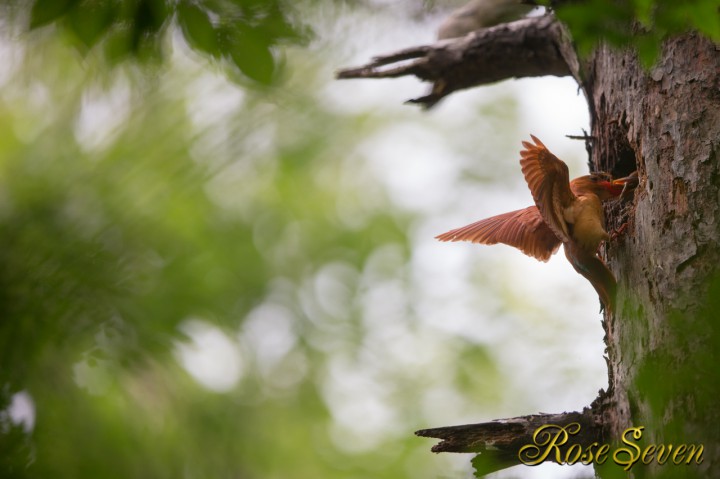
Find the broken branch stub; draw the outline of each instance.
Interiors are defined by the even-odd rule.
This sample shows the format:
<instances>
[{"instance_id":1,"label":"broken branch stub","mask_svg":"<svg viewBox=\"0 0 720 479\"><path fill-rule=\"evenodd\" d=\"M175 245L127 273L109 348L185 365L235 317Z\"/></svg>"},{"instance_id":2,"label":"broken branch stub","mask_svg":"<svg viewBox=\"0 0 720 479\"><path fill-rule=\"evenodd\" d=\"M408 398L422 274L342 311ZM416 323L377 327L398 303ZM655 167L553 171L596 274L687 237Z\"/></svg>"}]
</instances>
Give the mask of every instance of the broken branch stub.
<instances>
[{"instance_id":1,"label":"broken branch stub","mask_svg":"<svg viewBox=\"0 0 720 479\"><path fill-rule=\"evenodd\" d=\"M461 38L438 41L434 44L410 48L374 58L367 64L359 67L340 70L337 74L337 79L388 78L413 75L424 81L433 82L432 90L428 95L408 101L430 107L454 91L495 82L511 78L533 77L549 75L560 76L572 75L577 77L577 62L567 33L562 25L551 14L520 20L477 31Z\"/></svg>"},{"instance_id":2,"label":"broken branch stub","mask_svg":"<svg viewBox=\"0 0 720 479\"><path fill-rule=\"evenodd\" d=\"M414 433L419 436L441 439L439 443L431 447L433 452L479 453L472 461L477 476L488 474L509 467L521 464L521 450L527 446L531 448L539 442L547 445L551 435L559 434L560 429L564 429L563 435L558 437L556 448L561 458L565 457L570 447L580 447L584 449L600 442L603 434L601 418L597 410L586 408L581 412L568 412L557 414L539 414L496 420L484 423L442 427L420 430ZM546 460L555 462L558 457L554 454L549 454ZM542 433L542 427L549 428ZM531 458L531 454L527 454L527 459Z\"/></svg>"}]
</instances>

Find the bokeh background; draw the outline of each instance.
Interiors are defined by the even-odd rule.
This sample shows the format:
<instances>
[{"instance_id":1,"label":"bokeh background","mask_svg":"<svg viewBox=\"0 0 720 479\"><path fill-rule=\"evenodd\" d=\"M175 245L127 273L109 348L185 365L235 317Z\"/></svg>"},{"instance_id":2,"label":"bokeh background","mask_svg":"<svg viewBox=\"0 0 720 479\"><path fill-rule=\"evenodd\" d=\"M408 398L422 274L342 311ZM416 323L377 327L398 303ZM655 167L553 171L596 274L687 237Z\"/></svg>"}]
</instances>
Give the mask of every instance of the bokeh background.
<instances>
[{"instance_id":1,"label":"bokeh background","mask_svg":"<svg viewBox=\"0 0 720 479\"><path fill-rule=\"evenodd\" d=\"M573 271L561 253L545 265L508 247L438 243L433 236L484 217L532 204L518 164L520 142L533 133L569 164L572 177L587 172L584 143L565 138L589 127L585 103L572 80L548 78L513 81L457 93L428 112L402 103L429 88L414 79L337 81L336 69L362 64L374 55L432 41L439 22L458 2L339 1L315 0L286 5L290 18L304 25L306 38L272 47L278 69L269 85L231 74L225 66L189 47L177 24L167 28L160 57L111 63L94 49L84 52L55 24L25 32L15 20L3 19L0 48L0 315L0 473L3 477L106 478L472 478L471 455L431 454L432 440L414 437L414 430L536 413L576 410L588 405L607 383L598 300L591 286ZM591 468L546 465L508 469L493 477L593 477Z\"/></svg>"}]
</instances>

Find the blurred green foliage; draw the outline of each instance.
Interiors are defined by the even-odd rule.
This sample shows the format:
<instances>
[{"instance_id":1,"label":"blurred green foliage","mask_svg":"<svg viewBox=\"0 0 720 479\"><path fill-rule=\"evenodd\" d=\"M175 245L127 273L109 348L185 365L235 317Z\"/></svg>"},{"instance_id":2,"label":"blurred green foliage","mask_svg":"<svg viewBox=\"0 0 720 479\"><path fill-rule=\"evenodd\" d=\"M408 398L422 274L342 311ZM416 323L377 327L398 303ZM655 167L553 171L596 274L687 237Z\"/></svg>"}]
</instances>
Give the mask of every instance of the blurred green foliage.
<instances>
[{"instance_id":1,"label":"blurred green foliage","mask_svg":"<svg viewBox=\"0 0 720 479\"><path fill-rule=\"evenodd\" d=\"M427 453L428 443L412 436L422 403L407 404L407 397L419 397L430 383L452 389L457 379L427 365L420 348L393 352L418 367L394 368L381 354L411 335L415 318L407 302L410 214L397 209L357 155L360 143L391 120L341 114L321 105L314 93L331 78L311 53L296 52L297 76L280 90L238 89L213 67L182 49L150 75L127 62L108 69L104 60L90 54L81 59L54 36L36 30L19 42L2 38L6 68L0 94L0 342L0 477L45 477L245 477L249 478L402 477L410 471L443 471L448 463ZM203 355L213 354L214 367L236 364L228 382L213 385L183 366L190 362L209 368ZM69 23L75 8L84 8L86 2L68 2L42 19L36 3L34 17L37 24L57 18ZM369 322L369 307L395 308L381 317L391 328L386 338ZM473 355L483 347L458 339L453 353ZM399 301L371 300L389 287L403 288ZM189 325L197 325L223 341L200 345L201 335ZM147 33L160 35L162 20L146 22ZM490 363L476 366L476 372L496 376ZM373 410L388 416L386 422L370 422ZM198 15L198 9L189 4L182 15Z\"/></svg>"},{"instance_id":2,"label":"blurred green foliage","mask_svg":"<svg viewBox=\"0 0 720 479\"><path fill-rule=\"evenodd\" d=\"M18 0L6 0L6 11L27 23L30 30L51 26L65 32L79 51L86 53L95 48L102 50L105 57L114 64L130 56L142 59L162 59L166 49L167 30L176 23L185 40L193 49L218 61L232 71L237 70L245 77L264 85L274 82L281 62L279 45L305 43L309 37L309 29L296 20L292 2L280 0L36 0L29 2Z\"/></svg>"},{"instance_id":3,"label":"blurred green foliage","mask_svg":"<svg viewBox=\"0 0 720 479\"><path fill-rule=\"evenodd\" d=\"M585 0L577 2L562 2L557 7L557 16L569 26L580 55L587 55L603 40L615 46L631 46L637 49L642 63L649 68L657 57L664 38L672 35L694 30L716 42L720 42L720 6L716 0L695 0L678 2L674 0L634 0L630 1Z\"/></svg>"},{"instance_id":4,"label":"blurred green foliage","mask_svg":"<svg viewBox=\"0 0 720 479\"><path fill-rule=\"evenodd\" d=\"M280 45L305 44L311 36L310 28L300 22L293 3L281 0L36 0L30 2L6 0L9 11L19 18L29 17L27 24L31 30L52 25L67 33L80 52L101 48L112 63L132 56L138 58L163 58L166 33L170 25L177 24L184 39L193 49L216 60L228 68L229 73L240 72L242 78L248 78L261 85L267 85L276 81L282 61ZM670 0L585 0L578 2L537 2L556 5L557 14L570 28L581 56L589 54L599 42L606 41L615 46L631 45L638 50L642 63L649 67L657 57L663 39L670 35L695 30L716 42L720 41L720 8L715 0L696 0L681 2Z\"/></svg>"}]
</instances>

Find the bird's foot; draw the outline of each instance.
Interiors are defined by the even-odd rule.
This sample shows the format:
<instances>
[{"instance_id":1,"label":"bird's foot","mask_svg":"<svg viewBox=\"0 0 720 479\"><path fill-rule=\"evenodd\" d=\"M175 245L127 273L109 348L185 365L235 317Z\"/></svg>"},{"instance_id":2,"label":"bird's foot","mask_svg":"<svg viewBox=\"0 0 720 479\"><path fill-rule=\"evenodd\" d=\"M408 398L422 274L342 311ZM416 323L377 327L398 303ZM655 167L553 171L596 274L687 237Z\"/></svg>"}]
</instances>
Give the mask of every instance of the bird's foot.
<instances>
[{"instance_id":1,"label":"bird's foot","mask_svg":"<svg viewBox=\"0 0 720 479\"><path fill-rule=\"evenodd\" d=\"M616 239L626 232L625 231L628 227L628 222L624 222L621 226L613 231L610 235L610 240L612 241Z\"/></svg>"}]
</instances>

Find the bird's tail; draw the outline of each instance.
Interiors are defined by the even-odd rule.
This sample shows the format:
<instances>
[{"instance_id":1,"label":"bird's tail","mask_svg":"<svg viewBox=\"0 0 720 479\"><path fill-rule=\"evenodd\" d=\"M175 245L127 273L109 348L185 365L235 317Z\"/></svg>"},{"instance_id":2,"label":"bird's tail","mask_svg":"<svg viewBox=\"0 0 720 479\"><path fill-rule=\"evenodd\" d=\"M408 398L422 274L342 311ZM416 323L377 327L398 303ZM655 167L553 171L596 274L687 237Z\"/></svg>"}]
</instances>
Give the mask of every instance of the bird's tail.
<instances>
[{"instance_id":1,"label":"bird's tail","mask_svg":"<svg viewBox=\"0 0 720 479\"><path fill-rule=\"evenodd\" d=\"M613 274L607 267L603 261L594 254L588 252L579 246L569 242L564 244L564 248L566 256L576 271L588 280L593 286L598 294L605 309L611 313L614 309L617 287L617 283Z\"/></svg>"}]
</instances>

